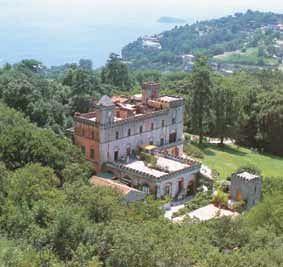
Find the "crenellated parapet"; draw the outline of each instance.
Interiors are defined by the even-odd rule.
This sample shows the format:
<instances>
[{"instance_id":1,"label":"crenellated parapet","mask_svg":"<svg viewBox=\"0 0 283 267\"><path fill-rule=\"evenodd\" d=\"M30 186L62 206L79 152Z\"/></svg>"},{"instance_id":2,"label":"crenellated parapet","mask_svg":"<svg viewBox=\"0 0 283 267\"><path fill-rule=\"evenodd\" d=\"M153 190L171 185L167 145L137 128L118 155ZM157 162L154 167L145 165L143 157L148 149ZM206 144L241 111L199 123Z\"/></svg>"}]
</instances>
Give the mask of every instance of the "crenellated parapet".
<instances>
[{"instance_id":1,"label":"crenellated parapet","mask_svg":"<svg viewBox=\"0 0 283 267\"><path fill-rule=\"evenodd\" d=\"M148 179L155 182L159 182L169 180L175 177L178 177L188 173L195 174L199 172L200 171L201 165L197 163L194 164L190 166L184 168L180 170L164 174L164 175L158 177L142 171L131 168L128 167L121 163L117 162L109 162L105 164L106 170L108 166L109 167L112 168L117 169L130 176L137 177L137 176L146 179Z\"/></svg>"}]
</instances>

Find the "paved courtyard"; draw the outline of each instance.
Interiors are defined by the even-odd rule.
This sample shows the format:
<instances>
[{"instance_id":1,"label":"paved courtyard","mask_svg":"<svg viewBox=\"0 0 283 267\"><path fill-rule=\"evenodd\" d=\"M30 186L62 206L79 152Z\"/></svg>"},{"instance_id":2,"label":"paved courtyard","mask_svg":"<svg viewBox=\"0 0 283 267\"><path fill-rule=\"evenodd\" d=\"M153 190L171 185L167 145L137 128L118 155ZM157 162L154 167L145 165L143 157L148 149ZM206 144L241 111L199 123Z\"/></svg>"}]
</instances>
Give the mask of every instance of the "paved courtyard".
<instances>
[{"instance_id":1,"label":"paved courtyard","mask_svg":"<svg viewBox=\"0 0 283 267\"><path fill-rule=\"evenodd\" d=\"M165 218L166 218L170 220L172 219L172 215L176 212L177 212L181 209L185 207L185 205L183 204L179 204L181 205L177 205L170 208L170 210L166 210L165 215L164 214Z\"/></svg>"},{"instance_id":2,"label":"paved courtyard","mask_svg":"<svg viewBox=\"0 0 283 267\"><path fill-rule=\"evenodd\" d=\"M212 204L210 204L206 206L191 212L186 215L185 215L178 217L172 219L173 222L181 222L188 216L193 219L193 218L198 219L201 221L206 221L215 218L226 217L224 216L230 217L234 217L239 215L239 213L224 209L221 209L217 207Z\"/></svg>"}]
</instances>

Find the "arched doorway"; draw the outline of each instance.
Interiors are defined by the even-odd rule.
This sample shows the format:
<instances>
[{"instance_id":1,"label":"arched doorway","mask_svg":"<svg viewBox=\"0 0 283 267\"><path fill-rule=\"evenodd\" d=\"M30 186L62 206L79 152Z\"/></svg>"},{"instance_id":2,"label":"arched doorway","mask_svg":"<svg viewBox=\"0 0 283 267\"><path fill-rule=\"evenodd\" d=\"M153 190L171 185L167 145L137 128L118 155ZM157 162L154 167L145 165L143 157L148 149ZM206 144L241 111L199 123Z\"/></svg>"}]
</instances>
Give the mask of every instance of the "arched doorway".
<instances>
[{"instance_id":1,"label":"arched doorway","mask_svg":"<svg viewBox=\"0 0 283 267\"><path fill-rule=\"evenodd\" d=\"M187 188L187 195L190 196L194 195L195 193L195 181L190 181Z\"/></svg>"},{"instance_id":2,"label":"arched doorway","mask_svg":"<svg viewBox=\"0 0 283 267\"><path fill-rule=\"evenodd\" d=\"M166 196L171 196L172 194L172 184L171 183L167 183L165 186L165 193L164 191L165 195Z\"/></svg>"},{"instance_id":3,"label":"arched doorway","mask_svg":"<svg viewBox=\"0 0 283 267\"><path fill-rule=\"evenodd\" d=\"M184 188L184 178L181 178L178 182L178 192L181 192Z\"/></svg>"}]
</instances>

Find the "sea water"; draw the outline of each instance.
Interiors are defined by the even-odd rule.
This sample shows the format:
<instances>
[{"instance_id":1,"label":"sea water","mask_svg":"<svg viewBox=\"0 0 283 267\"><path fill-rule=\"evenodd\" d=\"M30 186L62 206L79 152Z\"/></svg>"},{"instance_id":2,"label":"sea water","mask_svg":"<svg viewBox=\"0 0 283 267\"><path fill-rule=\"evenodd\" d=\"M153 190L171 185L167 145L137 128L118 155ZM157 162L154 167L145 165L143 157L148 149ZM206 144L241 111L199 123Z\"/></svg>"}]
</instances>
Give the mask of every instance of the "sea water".
<instances>
[{"instance_id":1,"label":"sea water","mask_svg":"<svg viewBox=\"0 0 283 267\"><path fill-rule=\"evenodd\" d=\"M33 58L41 61L47 66L63 64L67 62L76 62L82 58L92 59L94 67L100 67L105 63L111 52L120 53L122 48L127 44L135 40L140 36L156 34L172 28L176 25L157 23L158 19L162 16L169 16L186 19L189 23L193 21L232 14L237 11L244 11L248 8L254 9L271 10L276 7L274 11L283 11L283 1L275 0L265 1L243 0L235 1L227 6L227 0L202 0L198 1L182 0L0 0L0 66L7 62L14 63L24 59ZM271 2L278 3L272 6Z\"/></svg>"}]
</instances>

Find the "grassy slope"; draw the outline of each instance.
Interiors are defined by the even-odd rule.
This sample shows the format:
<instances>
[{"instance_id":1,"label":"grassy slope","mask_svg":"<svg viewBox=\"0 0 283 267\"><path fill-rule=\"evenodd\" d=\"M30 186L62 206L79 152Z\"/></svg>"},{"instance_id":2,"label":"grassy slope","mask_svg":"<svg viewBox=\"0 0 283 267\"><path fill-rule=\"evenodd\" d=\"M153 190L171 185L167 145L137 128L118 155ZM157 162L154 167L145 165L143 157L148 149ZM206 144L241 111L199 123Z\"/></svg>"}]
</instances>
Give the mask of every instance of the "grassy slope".
<instances>
[{"instance_id":1,"label":"grassy slope","mask_svg":"<svg viewBox=\"0 0 283 267\"><path fill-rule=\"evenodd\" d=\"M204 159L202 160L204 164L213 169L217 170L220 174L220 178L225 178L235 171L240 167L247 165L254 165L262 171L263 176L283 176L283 158L278 157L270 155L265 155L253 152L248 149L231 145L227 145L223 148L219 148L217 145L212 144L201 148L205 155Z\"/></svg>"}]
</instances>

